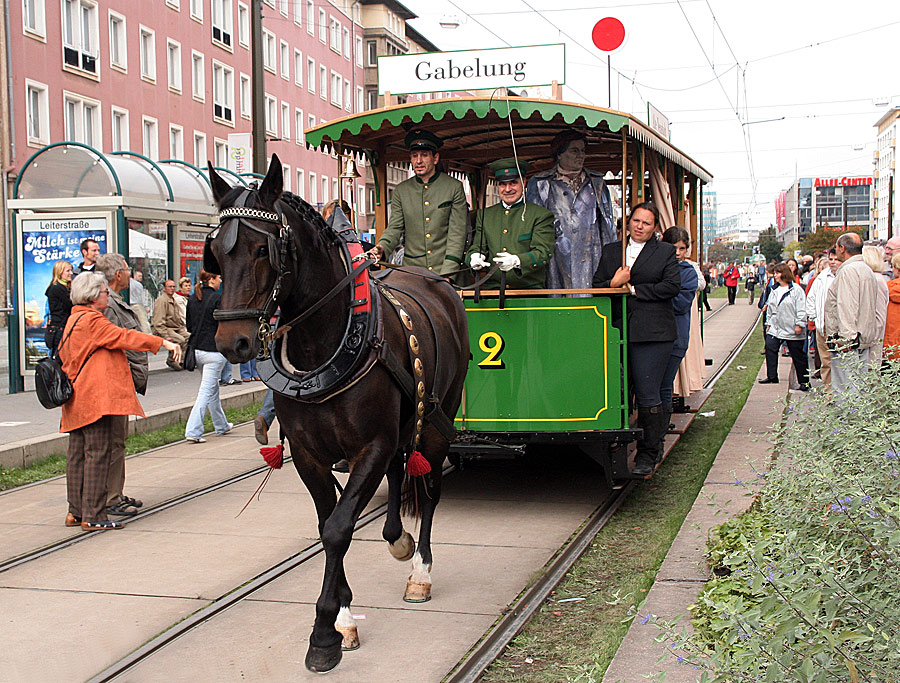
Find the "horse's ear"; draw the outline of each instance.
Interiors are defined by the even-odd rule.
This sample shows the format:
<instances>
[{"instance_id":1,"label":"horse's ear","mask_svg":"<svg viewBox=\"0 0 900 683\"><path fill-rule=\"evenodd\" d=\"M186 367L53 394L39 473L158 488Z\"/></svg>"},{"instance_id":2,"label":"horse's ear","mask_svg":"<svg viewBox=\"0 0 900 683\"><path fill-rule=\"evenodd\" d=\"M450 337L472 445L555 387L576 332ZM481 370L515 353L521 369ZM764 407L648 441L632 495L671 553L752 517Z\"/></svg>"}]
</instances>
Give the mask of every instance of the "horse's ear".
<instances>
[{"instance_id":1,"label":"horse's ear","mask_svg":"<svg viewBox=\"0 0 900 683\"><path fill-rule=\"evenodd\" d=\"M220 204L222 199L232 188L214 169L213 162L208 160L208 171L214 199L218 205Z\"/></svg>"},{"instance_id":2,"label":"horse's ear","mask_svg":"<svg viewBox=\"0 0 900 683\"><path fill-rule=\"evenodd\" d=\"M268 171L259 189L259 196L264 206L274 207L277 200L281 197L283 190L283 171L282 166L277 154L273 154Z\"/></svg>"}]
</instances>

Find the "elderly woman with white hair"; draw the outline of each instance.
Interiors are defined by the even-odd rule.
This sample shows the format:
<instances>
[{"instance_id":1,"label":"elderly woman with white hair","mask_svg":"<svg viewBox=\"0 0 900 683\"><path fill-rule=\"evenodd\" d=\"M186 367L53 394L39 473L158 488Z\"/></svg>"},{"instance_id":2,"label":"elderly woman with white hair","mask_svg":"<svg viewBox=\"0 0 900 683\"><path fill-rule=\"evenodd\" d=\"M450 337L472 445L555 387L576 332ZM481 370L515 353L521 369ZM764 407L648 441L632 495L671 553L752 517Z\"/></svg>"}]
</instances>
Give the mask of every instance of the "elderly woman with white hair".
<instances>
[{"instance_id":1,"label":"elderly woman with white hair","mask_svg":"<svg viewBox=\"0 0 900 683\"><path fill-rule=\"evenodd\" d=\"M876 304L875 317L877 329L877 338L876 347L881 347L884 337L889 297L887 282L882 275L885 269L884 254L882 247L871 245L864 245L862 254L864 262L868 265L875 275L878 286ZM880 352L876 356L881 356Z\"/></svg>"},{"instance_id":2,"label":"elderly woman with white hair","mask_svg":"<svg viewBox=\"0 0 900 683\"><path fill-rule=\"evenodd\" d=\"M125 349L157 352L162 345L180 360L181 350L178 344L136 330L117 327L105 317L104 312L109 304L109 289L106 277L98 273L84 272L72 281L71 296L73 308L62 335L59 351L63 369L72 382L74 393L71 399L63 405L60 431L70 433L66 467L67 489L69 510L65 522L66 526L78 526L87 531L123 528L122 523L107 519L107 474L113 440L114 416L145 415L136 395Z\"/></svg>"}]
</instances>

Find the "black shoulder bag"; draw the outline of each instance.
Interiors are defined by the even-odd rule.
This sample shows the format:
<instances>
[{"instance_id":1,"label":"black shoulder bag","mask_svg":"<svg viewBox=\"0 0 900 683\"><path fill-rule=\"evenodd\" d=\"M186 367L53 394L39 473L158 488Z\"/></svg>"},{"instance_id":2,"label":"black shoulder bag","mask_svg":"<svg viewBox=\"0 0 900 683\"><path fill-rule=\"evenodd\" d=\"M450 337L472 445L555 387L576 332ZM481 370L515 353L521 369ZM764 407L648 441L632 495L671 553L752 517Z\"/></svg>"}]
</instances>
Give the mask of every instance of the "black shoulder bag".
<instances>
[{"instance_id":1,"label":"black shoulder bag","mask_svg":"<svg viewBox=\"0 0 900 683\"><path fill-rule=\"evenodd\" d=\"M83 362L74 379L70 380L63 369L59 356L59 352L84 314L84 312L73 324L69 332L51 355L40 360L37 364L35 372L35 387L38 399L42 406L48 409L52 409L61 406L70 400L74 392L73 384L77 379L86 363L96 350L92 351Z\"/></svg>"},{"instance_id":2,"label":"black shoulder bag","mask_svg":"<svg viewBox=\"0 0 900 683\"><path fill-rule=\"evenodd\" d=\"M185 370L193 372L196 368L196 347L195 343L196 339L196 335L191 333L185 348L182 364ZM199 317L198 330L199 332L199 326L206 315L208 299L202 302L201 312Z\"/></svg>"}]
</instances>

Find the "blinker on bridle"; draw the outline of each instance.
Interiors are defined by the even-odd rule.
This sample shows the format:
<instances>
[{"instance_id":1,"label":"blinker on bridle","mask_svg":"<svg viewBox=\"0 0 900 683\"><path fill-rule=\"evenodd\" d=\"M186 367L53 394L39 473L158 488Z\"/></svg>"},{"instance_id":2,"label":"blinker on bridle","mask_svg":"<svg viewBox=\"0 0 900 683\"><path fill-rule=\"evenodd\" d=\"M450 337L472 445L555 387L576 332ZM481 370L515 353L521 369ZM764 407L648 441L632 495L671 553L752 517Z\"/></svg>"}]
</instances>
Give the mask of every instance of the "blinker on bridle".
<instances>
[{"instance_id":1,"label":"blinker on bridle","mask_svg":"<svg viewBox=\"0 0 900 683\"><path fill-rule=\"evenodd\" d=\"M233 206L222 209L218 215L219 227L206 236L204 258L208 253L213 259L210 247L211 242L221 233L224 252L229 253L235 248L238 236L238 228L242 226L266 237L270 264L277 274L276 282L263 308L251 309L218 309L213 312L213 317L218 321L228 321L250 319L258 319L260 326L258 337L263 340L271 331L269 321L274 314L284 278L287 274L286 265L293 240L287 217L278 207L272 212L246 207L245 204L252 190L244 190ZM251 224L249 220L271 223L279 226L279 234L277 238L271 233Z\"/></svg>"}]
</instances>

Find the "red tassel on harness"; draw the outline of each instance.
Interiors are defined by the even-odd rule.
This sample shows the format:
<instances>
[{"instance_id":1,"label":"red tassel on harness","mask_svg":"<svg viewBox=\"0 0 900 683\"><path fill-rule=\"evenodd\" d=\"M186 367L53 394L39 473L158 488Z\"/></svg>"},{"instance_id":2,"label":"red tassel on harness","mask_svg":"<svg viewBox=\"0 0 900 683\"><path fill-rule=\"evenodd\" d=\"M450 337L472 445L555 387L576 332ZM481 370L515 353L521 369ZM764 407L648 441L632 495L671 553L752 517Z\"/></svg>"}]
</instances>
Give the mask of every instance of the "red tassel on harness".
<instances>
[{"instance_id":1,"label":"red tassel on harness","mask_svg":"<svg viewBox=\"0 0 900 683\"><path fill-rule=\"evenodd\" d=\"M283 465L283 459L284 447L282 443L273 447L265 447L260 449L260 453L269 467L276 469L281 469Z\"/></svg>"},{"instance_id":2,"label":"red tassel on harness","mask_svg":"<svg viewBox=\"0 0 900 683\"><path fill-rule=\"evenodd\" d=\"M414 477L423 476L431 471L431 466L427 459L422 454L420 451L417 450L412 453L407 463L406 470L409 476Z\"/></svg>"}]
</instances>

